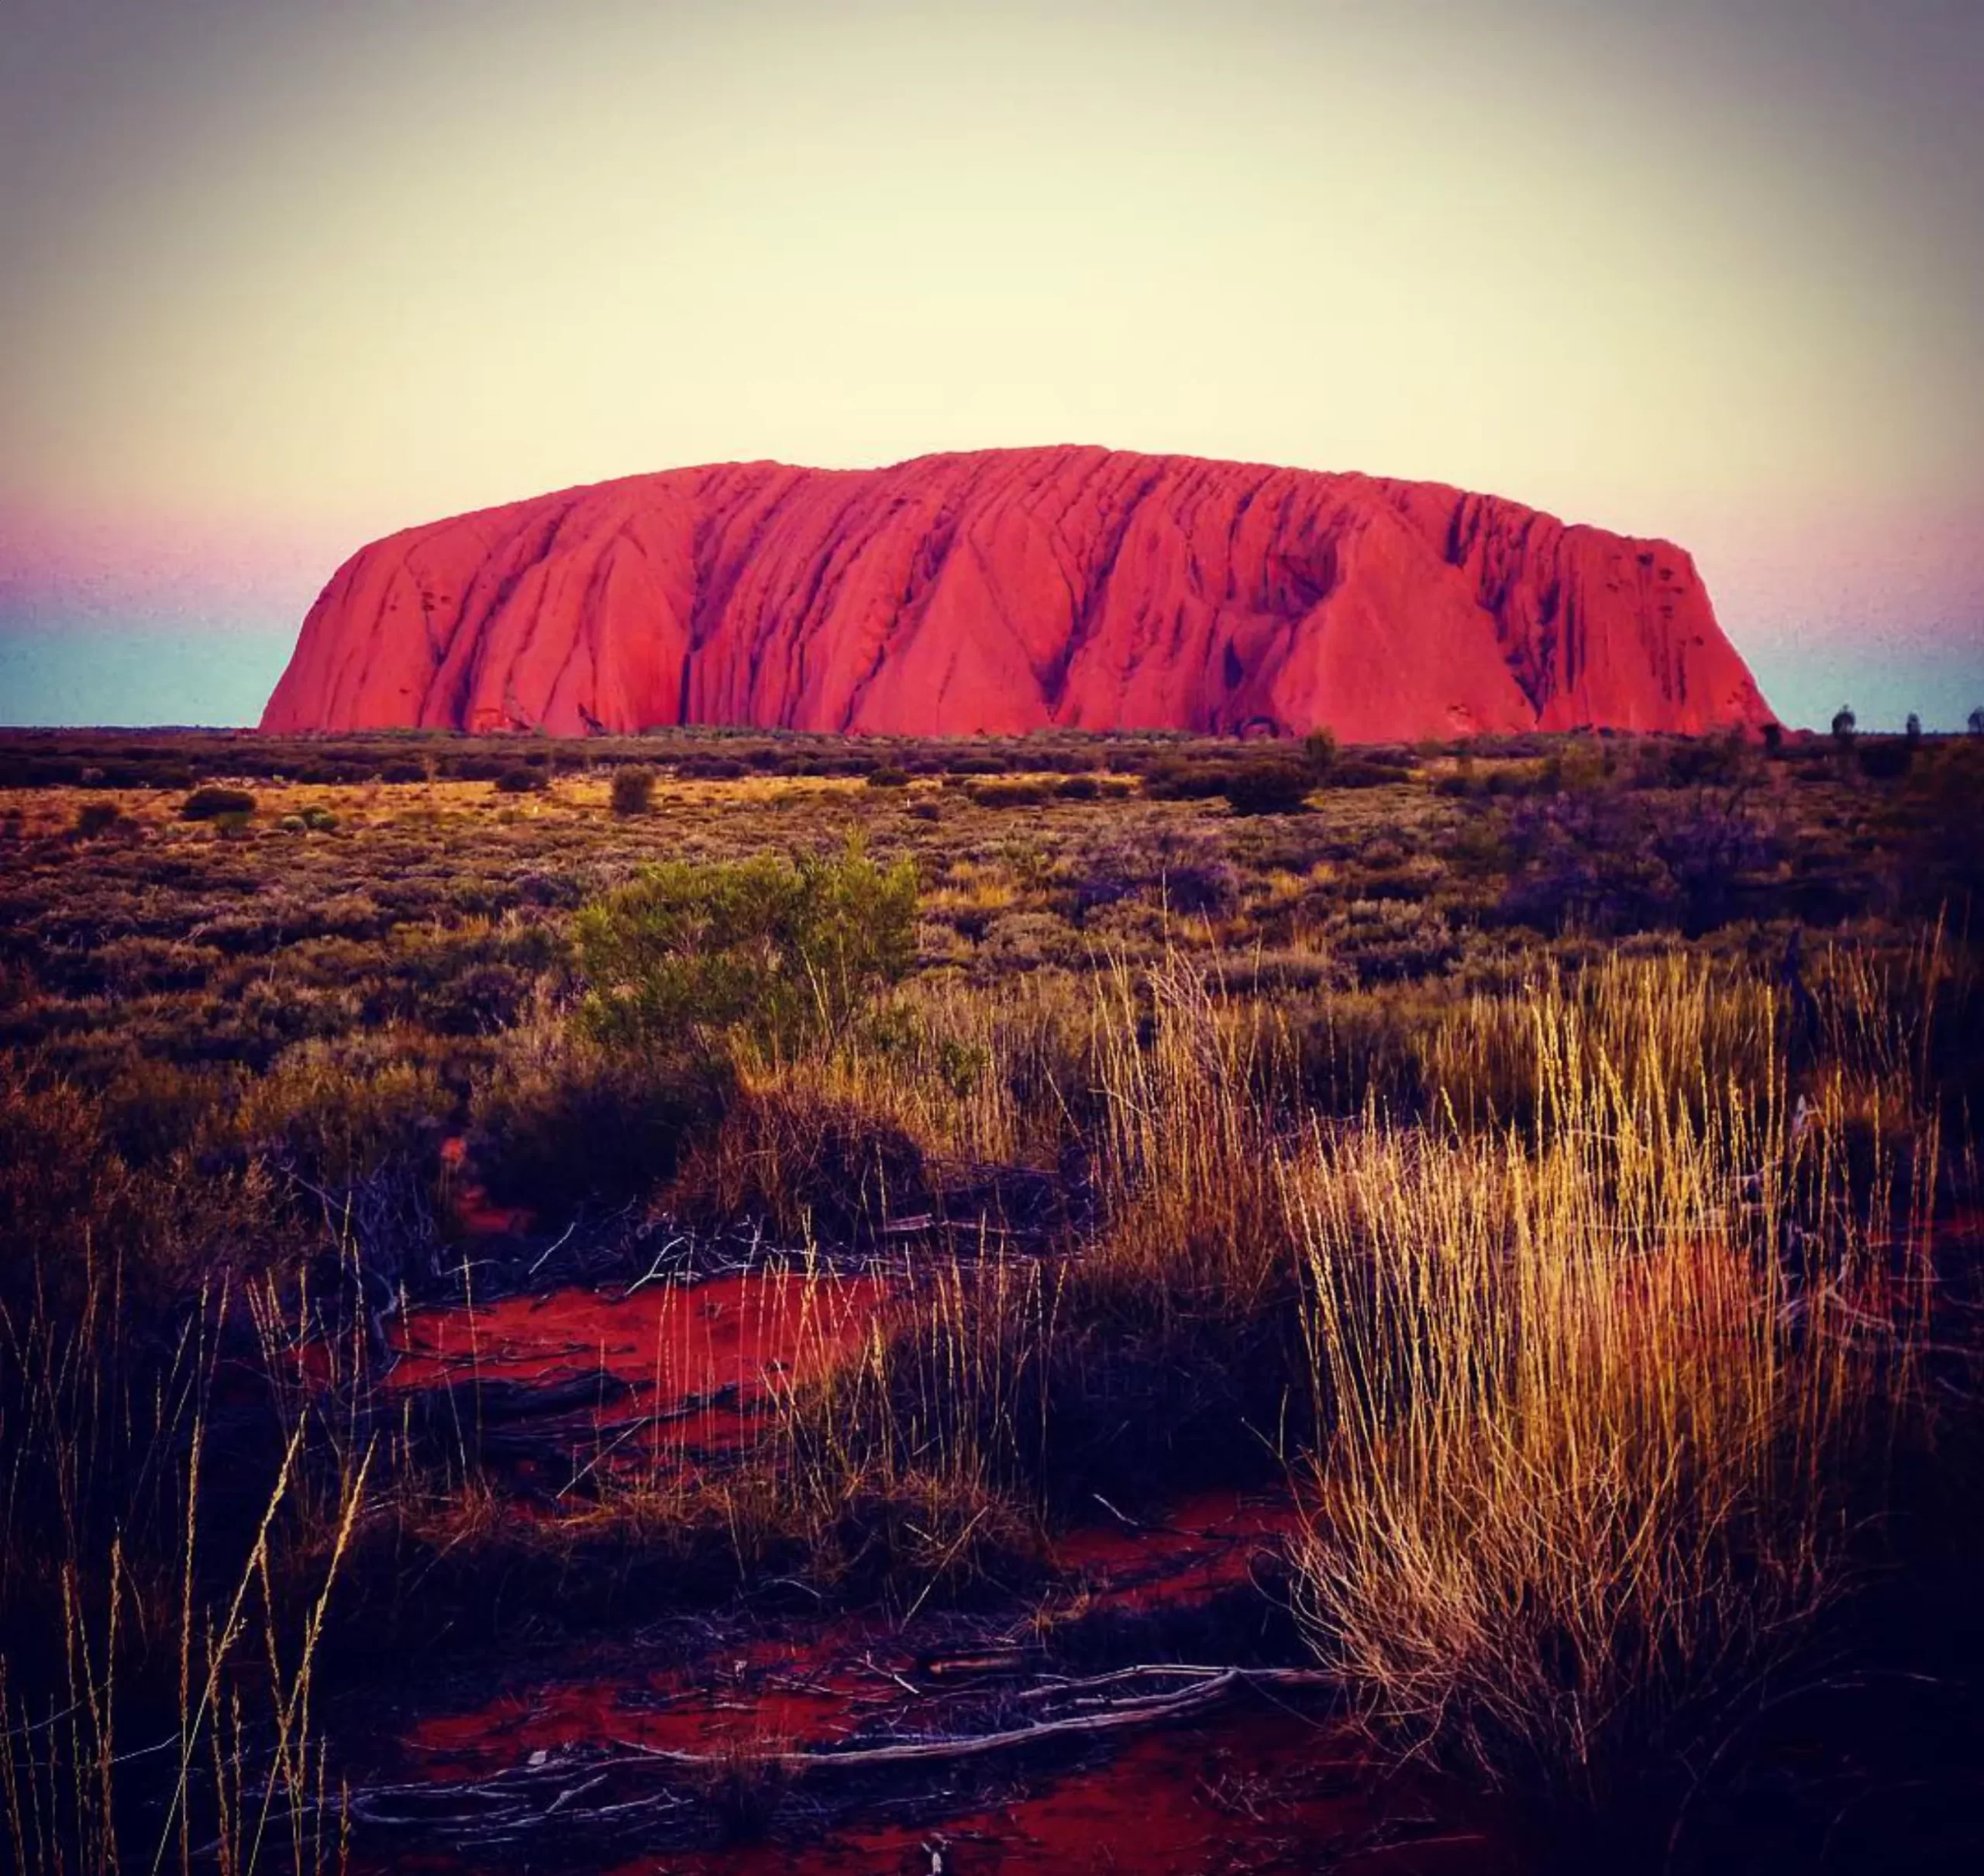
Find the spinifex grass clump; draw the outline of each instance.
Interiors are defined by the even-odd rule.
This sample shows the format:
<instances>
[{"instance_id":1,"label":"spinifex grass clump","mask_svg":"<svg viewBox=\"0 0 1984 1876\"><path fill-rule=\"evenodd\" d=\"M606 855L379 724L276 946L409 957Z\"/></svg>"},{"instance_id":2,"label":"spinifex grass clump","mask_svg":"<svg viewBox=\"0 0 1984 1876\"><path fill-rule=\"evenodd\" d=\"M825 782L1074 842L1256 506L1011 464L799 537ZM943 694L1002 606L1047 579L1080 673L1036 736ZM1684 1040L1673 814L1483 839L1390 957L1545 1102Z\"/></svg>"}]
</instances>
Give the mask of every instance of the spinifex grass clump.
<instances>
[{"instance_id":1,"label":"spinifex grass clump","mask_svg":"<svg viewBox=\"0 0 1984 1876\"><path fill-rule=\"evenodd\" d=\"M1801 1113L1787 1099L1780 1061L1753 1083L1690 1074L1702 1033L1686 972L1671 969L1632 1031L1610 1035L1558 993L1543 995L1534 1016L1538 1096L1532 1138L1406 1134L1381 1120L1318 1143L1297 1167L1318 1419L1328 1428L1314 1461L1314 1509L1300 1555L1301 1612L1319 1657L1342 1675L1380 1737L1463 1767L1541 1811L1552 1845L1574 1865L1602 1836L1611 1852L1662 1857L1689 1787L1796 1663L1853 1561L1855 1527L1881 1510L1886 1451L1909 1411L1924 1285L1910 1232L1885 1243L1896 1192L1853 1203L1833 1140L1837 1081ZM1906 1084L1887 1090L1898 1112L1911 1111Z\"/></svg>"},{"instance_id":2,"label":"spinifex grass clump","mask_svg":"<svg viewBox=\"0 0 1984 1876\"><path fill-rule=\"evenodd\" d=\"M904 1296L882 1320L858 1359L842 1364L794 1403L790 1472L825 1501L916 1489L949 1499L954 1528L973 1517L1012 1528L1096 1515L1096 1495L1156 1509L1194 1487L1273 1476L1287 1439L1300 1431L1309 1399L1300 1331L1299 1237L1276 1162L1285 1056L1276 1028L1175 958L1148 976L1113 966L1100 975L1059 1114L1076 1138L1094 1213L1049 1259L1013 1244L997 1216L959 1234L949 1259L916 1265Z\"/></svg>"}]
</instances>

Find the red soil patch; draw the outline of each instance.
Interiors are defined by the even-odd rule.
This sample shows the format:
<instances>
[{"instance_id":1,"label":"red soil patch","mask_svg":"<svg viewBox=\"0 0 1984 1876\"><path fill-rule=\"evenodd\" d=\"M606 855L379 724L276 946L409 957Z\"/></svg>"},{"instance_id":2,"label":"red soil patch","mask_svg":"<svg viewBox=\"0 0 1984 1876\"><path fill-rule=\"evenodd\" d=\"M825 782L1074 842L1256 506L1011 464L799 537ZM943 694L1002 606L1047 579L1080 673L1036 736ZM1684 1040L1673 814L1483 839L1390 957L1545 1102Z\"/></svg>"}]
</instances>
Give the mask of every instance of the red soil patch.
<instances>
[{"instance_id":1,"label":"red soil patch","mask_svg":"<svg viewBox=\"0 0 1984 1876\"><path fill-rule=\"evenodd\" d=\"M858 1710L860 1687L797 1661L761 1658L775 1652L760 1647L708 1664L692 1675L659 1673L633 1679L556 1683L508 1693L470 1712L428 1716L416 1724L408 1741L415 1752L432 1755L422 1768L438 1779L479 1778L528 1761L531 1754L582 1743L608 1748L616 1744L708 1754L729 1745L785 1750L831 1744L846 1733Z\"/></svg>"},{"instance_id":2,"label":"red soil patch","mask_svg":"<svg viewBox=\"0 0 1984 1876\"><path fill-rule=\"evenodd\" d=\"M1284 1552L1301 1528L1300 1508L1286 1493L1246 1493L1228 1489L1200 1492L1176 1503L1160 1521L1135 1525L1125 1521L1083 1527L1062 1535L1054 1545L1054 1559L1083 1595L1090 1599L1141 1609L1196 1602L1255 1579L1262 1564Z\"/></svg>"},{"instance_id":3,"label":"red soil patch","mask_svg":"<svg viewBox=\"0 0 1984 1876\"><path fill-rule=\"evenodd\" d=\"M549 1386L601 1375L628 1384L643 1401L639 1411L669 1416L655 1430L659 1443L701 1449L737 1444L746 1420L776 1396L821 1372L832 1359L858 1346L890 1287L884 1278L777 1270L738 1273L689 1286L660 1282L622 1296L579 1289L416 1311L394 1327L391 1340L398 1355L387 1384L401 1390L475 1382ZM624 1401L594 1416L627 1415Z\"/></svg>"},{"instance_id":4,"label":"red soil patch","mask_svg":"<svg viewBox=\"0 0 1984 1876\"><path fill-rule=\"evenodd\" d=\"M873 1876L928 1876L934 1866L956 1876L1255 1876L1342 1868L1362 1876L1485 1876L1507 1867L1481 1832L1443 1829L1420 1818L1405 1826L1386 1820L1388 1794L1346 1731L1260 1700L1249 1700L1197 1723L1138 1735L1101 1761L1073 1771L1039 1770L995 1804L921 1826L892 1824L846 1831L822 1843L770 1843L629 1862L612 1876L651 1876L657 1867L692 1876L810 1876L819 1871Z\"/></svg>"},{"instance_id":5,"label":"red soil patch","mask_svg":"<svg viewBox=\"0 0 1984 1876\"><path fill-rule=\"evenodd\" d=\"M1339 1867L1367 1876L1490 1876L1510 1866L1480 1831L1430 1819L1419 1793L1404 1792L1373 1767L1350 1730L1269 1694L1249 1693L1192 1720L1106 1740L1045 1742L1028 1761L962 1761L921 1799L909 1785L895 1796L921 1823L848 1820L819 1840L692 1852L675 1849L627 1861L615 1876L801 1876L805 1872L928 1876L939 1847L945 1876L1070 1876L1134 1871L1140 1876L1254 1876ZM1004 1647L993 1638L980 1652L994 1671L955 1684L946 1664L973 1657L968 1646L921 1660L914 1639L881 1618L846 1617L762 1638L714 1640L707 1658L687 1668L575 1674L569 1679L512 1691L471 1711L422 1719L407 1743L436 1779L480 1778L573 1746L645 1747L713 1755L826 1749L861 1743L856 1733L976 1732L972 1703L995 1696ZM1055 1558L1084 1599L1138 1607L1190 1604L1241 1584L1299 1528L1300 1509L1288 1497L1224 1492L1194 1494L1157 1523L1083 1529L1058 1540Z\"/></svg>"}]
</instances>

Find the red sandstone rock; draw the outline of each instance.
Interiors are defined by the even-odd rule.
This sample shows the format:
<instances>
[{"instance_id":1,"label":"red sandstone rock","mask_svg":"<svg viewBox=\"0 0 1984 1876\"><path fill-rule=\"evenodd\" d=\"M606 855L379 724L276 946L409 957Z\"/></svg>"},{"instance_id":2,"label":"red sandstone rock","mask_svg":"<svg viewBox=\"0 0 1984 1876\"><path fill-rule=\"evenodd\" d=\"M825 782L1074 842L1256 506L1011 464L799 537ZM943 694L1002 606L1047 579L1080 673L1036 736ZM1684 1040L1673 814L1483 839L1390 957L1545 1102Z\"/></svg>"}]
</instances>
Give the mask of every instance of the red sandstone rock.
<instances>
[{"instance_id":1,"label":"red sandstone rock","mask_svg":"<svg viewBox=\"0 0 1984 1876\"><path fill-rule=\"evenodd\" d=\"M339 570L313 608L261 722L270 731L404 726L623 731L684 721L897 733L1015 732L1047 726L1300 731L1324 724L1350 742L1586 725L1690 732L1764 723L1772 714L1722 632L1689 556L1666 542L1631 539L1440 485L1063 446L929 456L879 470L826 471L754 463L667 471L552 494L403 532L364 548Z\"/></svg>"}]
</instances>

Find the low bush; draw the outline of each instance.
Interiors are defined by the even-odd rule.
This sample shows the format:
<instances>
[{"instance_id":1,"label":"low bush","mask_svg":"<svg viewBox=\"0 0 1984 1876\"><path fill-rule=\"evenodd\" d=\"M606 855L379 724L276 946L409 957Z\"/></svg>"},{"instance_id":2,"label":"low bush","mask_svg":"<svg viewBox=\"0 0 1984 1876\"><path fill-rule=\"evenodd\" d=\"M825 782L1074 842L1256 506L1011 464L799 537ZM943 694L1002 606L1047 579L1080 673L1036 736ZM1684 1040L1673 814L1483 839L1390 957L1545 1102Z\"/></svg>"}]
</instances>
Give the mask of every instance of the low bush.
<instances>
[{"instance_id":1,"label":"low bush","mask_svg":"<svg viewBox=\"0 0 1984 1876\"><path fill-rule=\"evenodd\" d=\"M605 1048L587 1036L548 1025L526 1027L512 1040L474 1092L470 1114L477 1158L491 1195L501 1203L525 1206L551 1217L564 1217L585 1204L617 1205L648 1197L675 1177L687 1141L716 1125L728 1097L728 1076L720 1065L677 1064L664 1055Z\"/></svg>"},{"instance_id":2,"label":"low bush","mask_svg":"<svg viewBox=\"0 0 1984 1876\"><path fill-rule=\"evenodd\" d=\"M1144 792L1152 798L1172 800L1211 799L1224 792L1229 771L1226 763L1166 753L1156 759L1144 771Z\"/></svg>"},{"instance_id":3,"label":"low bush","mask_svg":"<svg viewBox=\"0 0 1984 1876\"><path fill-rule=\"evenodd\" d=\"M1888 737L1866 739L1859 743L1855 752L1858 768L1863 776L1877 782L1893 782L1905 779L1910 773L1917 753L1919 742Z\"/></svg>"},{"instance_id":4,"label":"low bush","mask_svg":"<svg viewBox=\"0 0 1984 1876\"><path fill-rule=\"evenodd\" d=\"M751 772L746 762L735 758L711 756L692 755L682 757L676 764L676 775L684 780L728 780L741 779Z\"/></svg>"},{"instance_id":5,"label":"low bush","mask_svg":"<svg viewBox=\"0 0 1984 1876\"><path fill-rule=\"evenodd\" d=\"M922 1152L906 1132L849 1100L832 1098L809 1088L746 1087L729 1100L720 1121L692 1141L669 1196L670 1210L696 1223L717 1228L743 1220L761 1222L785 1242L818 1241L841 1244L875 1241L889 1219L928 1210Z\"/></svg>"},{"instance_id":6,"label":"low bush","mask_svg":"<svg viewBox=\"0 0 1984 1876\"><path fill-rule=\"evenodd\" d=\"M1059 784L1052 781L1032 778L1021 778L1007 780L994 780L973 784L968 790L970 799L980 806L997 809L1011 809L1042 805L1052 798Z\"/></svg>"},{"instance_id":7,"label":"low bush","mask_svg":"<svg viewBox=\"0 0 1984 1876\"><path fill-rule=\"evenodd\" d=\"M253 814L257 799L250 790L209 783L195 789L181 805L181 818L194 821L209 821Z\"/></svg>"},{"instance_id":8,"label":"low bush","mask_svg":"<svg viewBox=\"0 0 1984 1876\"><path fill-rule=\"evenodd\" d=\"M283 1052L266 1074L247 1085L238 1121L243 1138L259 1150L273 1155L312 1185L332 1189L348 1187L395 1162L405 1167L430 1165L438 1152L441 1127L453 1104L431 1065L418 1059L390 1034L335 1041L307 1041Z\"/></svg>"},{"instance_id":9,"label":"low bush","mask_svg":"<svg viewBox=\"0 0 1984 1876\"><path fill-rule=\"evenodd\" d=\"M610 785L611 807L615 814L629 818L645 815L651 810L656 778L653 770L644 767L625 766L615 769Z\"/></svg>"},{"instance_id":10,"label":"low bush","mask_svg":"<svg viewBox=\"0 0 1984 1876\"><path fill-rule=\"evenodd\" d=\"M1338 760L1323 777L1321 785L1332 790L1359 790L1396 784L1407 779L1405 773L1393 765L1373 760L1352 758Z\"/></svg>"},{"instance_id":11,"label":"low bush","mask_svg":"<svg viewBox=\"0 0 1984 1876\"><path fill-rule=\"evenodd\" d=\"M1238 764L1227 772L1220 790L1235 814L1246 817L1299 812L1304 808L1317 780L1313 771L1304 764L1283 757L1265 757Z\"/></svg>"}]
</instances>

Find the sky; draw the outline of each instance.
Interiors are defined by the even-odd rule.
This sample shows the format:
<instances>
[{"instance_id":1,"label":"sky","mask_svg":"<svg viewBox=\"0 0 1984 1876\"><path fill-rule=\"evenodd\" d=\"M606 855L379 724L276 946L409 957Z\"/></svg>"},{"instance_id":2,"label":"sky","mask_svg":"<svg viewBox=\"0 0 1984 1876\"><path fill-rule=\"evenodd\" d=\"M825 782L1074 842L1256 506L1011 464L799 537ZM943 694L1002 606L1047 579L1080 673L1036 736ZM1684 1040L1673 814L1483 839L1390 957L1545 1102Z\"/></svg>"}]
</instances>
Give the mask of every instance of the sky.
<instances>
[{"instance_id":1,"label":"sky","mask_svg":"<svg viewBox=\"0 0 1984 1876\"><path fill-rule=\"evenodd\" d=\"M9 0L0 53L0 722L253 722L315 594L348 553L398 527L560 487L708 460L873 465L938 449L1075 442L1424 478L1486 491L1693 552L1729 634L1787 721L1820 725L1850 702L1864 727L1957 728L1984 694L1984 0Z\"/></svg>"}]
</instances>

